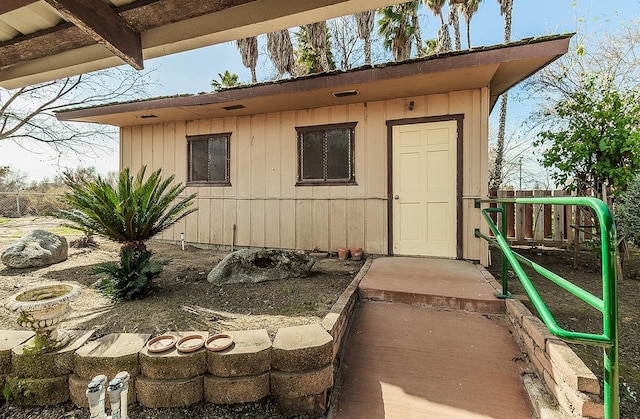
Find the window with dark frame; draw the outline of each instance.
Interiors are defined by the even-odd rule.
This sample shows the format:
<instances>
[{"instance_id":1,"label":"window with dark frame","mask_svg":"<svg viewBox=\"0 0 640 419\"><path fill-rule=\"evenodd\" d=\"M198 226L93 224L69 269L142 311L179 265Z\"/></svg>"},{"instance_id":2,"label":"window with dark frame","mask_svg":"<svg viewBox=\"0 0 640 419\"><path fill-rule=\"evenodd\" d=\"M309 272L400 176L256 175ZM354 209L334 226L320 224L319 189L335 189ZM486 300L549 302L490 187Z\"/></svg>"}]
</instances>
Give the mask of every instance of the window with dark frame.
<instances>
[{"instance_id":1,"label":"window with dark frame","mask_svg":"<svg viewBox=\"0 0 640 419\"><path fill-rule=\"evenodd\" d=\"M193 184L199 184L218 185L223 186L230 185L229 171L230 167L229 146L231 133L222 133L220 134L215 134L192 136L187 136L188 152L188 183Z\"/></svg>"},{"instance_id":2,"label":"window with dark frame","mask_svg":"<svg viewBox=\"0 0 640 419\"><path fill-rule=\"evenodd\" d=\"M297 185L312 185L355 184L354 157L354 133L357 122L350 123L303 127L296 127L298 146L298 178Z\"/></svg>"}]
</instances>

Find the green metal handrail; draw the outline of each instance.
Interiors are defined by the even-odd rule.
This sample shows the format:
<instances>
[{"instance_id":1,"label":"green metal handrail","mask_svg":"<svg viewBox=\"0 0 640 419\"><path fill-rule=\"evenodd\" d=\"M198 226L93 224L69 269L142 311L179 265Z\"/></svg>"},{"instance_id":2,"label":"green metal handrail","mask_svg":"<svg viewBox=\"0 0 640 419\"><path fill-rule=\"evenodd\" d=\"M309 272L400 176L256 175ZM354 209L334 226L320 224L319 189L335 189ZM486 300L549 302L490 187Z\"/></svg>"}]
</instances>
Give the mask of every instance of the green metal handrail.
<instances>
[{"instance_id":1,"label":"green metal handrail","mask_svg":"<svg viewBox=\"0 0 640 419\"><path fill-rule=\"evenodd\" d=\"M481 209L494 238L481 233L479 229L475 229L475 235L486 240L491 244L500 248L502 255L502 293L495 294L501 298L510 298L508 287L507 262L511 266L541 318L551 333L567 341L602 347L604 355L604 393L605 419L619 419L619 371L618 348L618 314L616 258L616 232L612 213L604 202L596 198L584 197L560 197L528 198L476 199L476 207L480 209L481 203L498 203L501 207ZM599 221L600 226L602 258L602 300L594 295L512 250L502 232L506 232L506 203L588 206L593 209ZM602 334L567 331L559 326L521 265L527 265L546 278L601 312L603 316ZM489 214L500 213L502 222L499 230Z\"/></svg>"}]
</instances>

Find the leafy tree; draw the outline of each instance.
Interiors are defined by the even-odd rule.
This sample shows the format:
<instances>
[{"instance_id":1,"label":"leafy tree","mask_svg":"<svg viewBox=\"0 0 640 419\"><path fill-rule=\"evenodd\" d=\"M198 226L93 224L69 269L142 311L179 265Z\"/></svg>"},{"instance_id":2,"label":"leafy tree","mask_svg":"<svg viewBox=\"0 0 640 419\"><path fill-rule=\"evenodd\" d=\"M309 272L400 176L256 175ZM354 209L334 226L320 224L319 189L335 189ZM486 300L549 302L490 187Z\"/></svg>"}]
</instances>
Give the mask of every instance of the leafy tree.
<instances>
[{"instance_id":1,"label":"leafy tree","mask_svg":"<svg viewBox=\"0 0 640 419\"><path fill-rule=\"evenodd\" d=\"M638 247L640 247L640 174L637 174L629 184L626 190L620 194L620 199L616 202L615 211L616 226L620 236L626 237L630 240Z\"/></svg>"},{"instance_id":2,"label":"leafy tree","mask_svg":"<svg viewBox=\"0 0 640 419\"><path fill-rule=\"evenodd\" d=\"M229 72L229 70L225 70L224 74L218 73L219 80L214 79L211 83L212 87L217 91L222 89L234 87L240 84L238 80L240 78L237 74Z\"/></svg>"},{"instance_id":3,"label":"leafy tree","mask_svg":"<svg viewBox=\"0 0 640 419\"><path fill-rule=\"evenodd\" d=\"M242 39L236 41L237 47L241 55L243 65L251 70L251 74L252 80L252 84L257 83L257 79L256 70L258 55L258 46L257 37L250 37Z\"/></svg>"},{"instance_id":4,"label":"leafy tree","mask_svg":"<svg viewBox=\"0 0 640 419\"><path fill-rule=\"evenodd\" d=\"M305 25L302 28L306 35L306 39L312 50L320 66L319 67L322 72L333 70L335 69L335 63L333 61L331 50L330 34L327 28L326 20L314 23Z\"/></svg>"},{"instance_id":5,"label":"leafy tree","mask_svg":"<svg viewBox=\"0 0 640 419\"><path fill-rule=\"evenodd\" d=\"M96 180L82 180L78 183L68 181L69 192L64 195L63 201L73 209L61 211L57 214L82 230L97 234L121 243L120 262L109 262L102 264L96 269L97 273L106 274L99 287L115 299L120 300L142 299L154 290L152 279L162 271L161 264L151 258L152 254L145 245L146 241L196 210L190 207L195 199L196 194L179 198L185 187L180 183L171 186L174 180L173 174L163 181L160 175L161 170L153 171L145 181L146 166L142 166L135 179L129 173L129 169L125 169L120 173L118 184L114 187L98 176Z\"/></svg>"},{"instance_id":6,"label":"leafy tree","mask_svg":"<svg viewBox=\"0 0 640 419\"><path fill-rule=\"evenodd\" d=\"M607 184L613 193L617 195L625 189L637 169L637 145L638 132L640 77L640 26L636 19L628 23L619 25L615 31L605 31L592 38L581 36L574 39L569 53L528 80L525 86L531 97L538 102L538 110L530 119L535 125L527 128L548 133L537 143L552 146L554 151L546 151L543 158L556 172L555 180L561 185L569 181L572 188L583 194L589 189L597 196L602 197L602 185ZM572 143L559 144L563 137ZM569 161L576 161L573 168Z\"/></svg>"},{"instance_id":7,"label":"leafy tree","mask_svg":"<svg viewBox=\"0 0 640 419\"><path fill-rule=\"evenodd\" d=\"M557 184L563 185L567 184L569 190L576 190L581 194L585 194L589 191L602 198L603 188L608 188L608 192L617 195L625 190L640 168L640 90L636 89L621 91L616 88L612 79L597 73L583 75L575 89L569 96L558 101L547 116L559 121L551 128L541 132L537 145L548 145L541 160L544 166L554 169L552 175Z\"/></svg>"}]
</instances>

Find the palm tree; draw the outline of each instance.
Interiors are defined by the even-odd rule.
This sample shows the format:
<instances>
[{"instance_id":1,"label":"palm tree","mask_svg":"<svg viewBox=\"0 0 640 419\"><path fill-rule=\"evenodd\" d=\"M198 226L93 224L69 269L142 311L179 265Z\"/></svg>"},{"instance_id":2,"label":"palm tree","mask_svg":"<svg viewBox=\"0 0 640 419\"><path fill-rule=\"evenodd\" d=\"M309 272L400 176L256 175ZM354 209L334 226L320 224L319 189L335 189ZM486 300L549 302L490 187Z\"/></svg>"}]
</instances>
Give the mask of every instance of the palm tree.
<instances>
[{"instance_id":1,"label":"palm tree","mask_svg":"<svg viewBox=\"0 0 640 419\"><path fill-rule=\"evenodd\" d=\"M319 58L319 62L321 66L321 70L325 72L331 70L327 57L328 41L328 34L326 21L323 21L305 25L304 24L303 28L307 34L307 39L313 50Z\"/></svg>"},{"instance_id":2,"label":"palm tree","mask_svg":"<svg viewBox=\"0 0 640 419\"><path fill-rule=\"evenodd\" d=\"M494 167L494 175L492 176L493 182L489 185L491 189L497 190L500 186L502 178L502 169L504 157L504 146L506 126L507 107L508 97L508 92L502 93L500 107L498 135L496 145L496 153ZM501 13L504 17L504 42L509 44L511 36L512 12L513 4L513 0L497 0L500 6Z\"/></svg>"},{"instance_id":3,"label":"palm tree","mask_svg":"<svg viewBox=\"0 0 640 419\"><path fill-rule=\"evenodd\" d=\"M420 0L415 2L415 7L411 11L411 19L412 25L414 29L414 36L416 48L416 56L423 56L424 54L423 48L420 28L418 16L418 9L420 4Z\"/></svg>"},{"instance_id":4,"label":"palm tree","mask_svg":"<svg viewBox=\"0 0 640 419\"><path fill-rule=\"evenodd\" d=\"M219 80L212 80L211 84L214 89L217 90L238 86L240 81L238 81L239 77L237 74L229 72L227 69L224 73L218 73Z\"/></svg>"},{"instance_id":5,"label":"palm tree","mask_svg":"<svg viewBox=\"0 0 640 419\"><path fill-rule=\"evenodd\" d=\"M482 0L465 0L461 5L461 11L465 18L466 24L468 49L471 49L470 34L470 23L473 16L478 10L479 4Z\"/></svg>"},{"instance_id":6,"label":"palm tree","mask_svg":"<svg viewBox=\"0 0 640 419\"><path fill-rule=\"evenodd\" d=\"M313 48L309 40L309 35L303 26L293 33L295 35L297 48L294 52L298 65L297 70L298 74L310 74L324 72L327 65L329 70L333 70L337 67L331 50L330 33L327 33L326 49L323 51L319 51ZM327 63L323 64L322 60L323 56Z\"/></svg>"},{"instance_id":7,"label":"palm tree","mask_svg":"<svg viewBox=\"0 0 640 419\"><path fill-rule=\"evenodd\" d=\"M251 72L252 84L257 83L256 69L258 54L258 48L257 37L251 37L242 39L235 41L242 58L242 62L245 67L249 68Z\"/></svg>"},{"instance_id":8,"label":"palm tree","mask_svg":"<svg viewBox=\"0 0 640 419\"><path fill-rule=\"evenodd\" d=\"M364 55L365 53L364 65L371 65L371 32L373 31L375 22L375 10L368 11L362 12L354 15L357 27L358 37L362 39L364 43Z\"/></svg>"},{"instance_id":9,"label":"palm tree","mask_svg":"<svg viewBox=\"0 0 640 419\"><path fill-rule=\"evenodd\" d=\"M411 46L415 33L415 28L412 23L411 18L413 11L419 6L419 1L414 1L378 9L382 16L378 22L379 26L378 31L379 35L384 36L383 45L387 50L391 50L395 61L400 61L408 59L411 54Z\"/></svg>"},{"instance_id":10,"label":"palm tree","mask_svg":"<svg viewBox=\"0 0 640 419\"><path fill-rule=\"evenodd\" d=\"M294 76L295 62L294 53L289 31L285 29L280 31L268 33L267 36L267 49L276 68L280 76L286 73Z\"/></svg>"},{"instance_id":11,"label":"palm tree","mask_svg":"<svg viewBox=\"0 0 640 419\"><path fill-rule=\"evenodd\" d=\"M434 16L439 16L441 24L440 28L438 32L437 44L435 52L437 53L449 51L451 50L451 41L449 31L449 27L447 23L445 23L443 14L442 10L444 6L447 2L447 0L425 0L426 6L433 12Z\"/></svg>"},{"instance_id":12,"label":"palm tree","mask_svg":"<svg viewBox=\"0 0 640 419\"><path fill-rule=\"evenodd\" d=\"M97 272L110 275L102 283L102 288L116 299L126 300L143 298L153 290L151 279L162 271L161 265L151 259L152 253L146 248L145 241L166 229L196 210L190 207L195 199L195 194L179 198L185 187L180 183L171 186L174 180L174 174L162 181L160 174L161 170L154 171L145 181L144 177L146 169L143 165L134 180L127 167L120 174L117 185L112 186L99 176L94 180L82 180L78 183L67 178L66 185L71 189L61 199L72 209L59 211L58 216L67 220L79 229L100 235L122 244L120 254L120 265L110 261L98 267Z\"/></svg>"},{"instance_id":13,"label":"palm tree","mask_svg":"<svg viewBox=\"0 0 640 419\"><path fill-rule=\"evenodd\" d=\"M454 33L455 49L457 50L461 50L461 41L459 21L459 5L462 0L449 0L449 8L448 25L453 28Z\"/></svg>"}]
</instances>

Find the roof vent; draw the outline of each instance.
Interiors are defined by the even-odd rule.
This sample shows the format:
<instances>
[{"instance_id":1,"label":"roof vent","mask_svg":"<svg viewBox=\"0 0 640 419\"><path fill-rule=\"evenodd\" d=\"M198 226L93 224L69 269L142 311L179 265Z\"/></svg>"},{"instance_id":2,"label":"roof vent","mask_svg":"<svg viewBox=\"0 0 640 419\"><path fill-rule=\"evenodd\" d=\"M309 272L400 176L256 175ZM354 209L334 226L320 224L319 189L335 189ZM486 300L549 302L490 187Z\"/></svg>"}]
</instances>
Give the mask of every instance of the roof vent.
<instances>
[{"instance_id":1,"label":"roof vent","mask_svg":"<svg viewBox=\"0 0 640 419\"><path fill-rule=\"evenodd\" d=\"M360 93L356 90L345 90L347 91L333 92L332 95L337 98L351 96L357 95Z\"/></svg>"},{"instance_id":2,"label":"roof vent","mask_svg":"<svg viewBox=\"0 0 640 419\"><path fill-rule=\"evenodd\" d=\"M145 115L141 115L137 116L137 118L144 119L152 118L156 118L157 116L153 114L143 114Z\"/></svg>"},{"instance_id":3,"label":"roof vent","mask_svg":"<svg viewBox=\"0 0 640 419\"><path fill-rule=\"evenodd\" d=\"M233 105L224 107L222 108L228 111L239 109L241 109L245 108L245 106L241 104L236 104L238 105Z\"/></svg>"}]
</instances>

